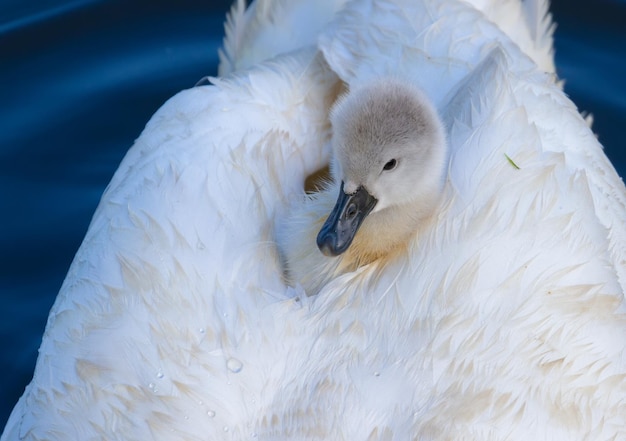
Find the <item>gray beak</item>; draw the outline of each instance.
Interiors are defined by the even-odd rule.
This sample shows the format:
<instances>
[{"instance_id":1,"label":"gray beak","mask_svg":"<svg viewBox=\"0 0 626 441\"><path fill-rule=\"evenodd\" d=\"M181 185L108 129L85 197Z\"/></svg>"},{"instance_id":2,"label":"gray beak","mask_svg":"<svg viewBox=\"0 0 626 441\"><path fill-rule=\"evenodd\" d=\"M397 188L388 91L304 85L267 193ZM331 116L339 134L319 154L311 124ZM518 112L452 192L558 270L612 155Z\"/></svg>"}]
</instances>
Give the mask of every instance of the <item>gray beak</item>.
<instances>
[{"instance_id":1,"label":"gray beak","mask_svg":"<svg viewBox=\"0 0 626 441\"><path fill-rule=\"evenodd\" d=\"M370 195L364 187L359 187L355 193L348 195L343 192L344 184L342 181L338 199L334 208L326 221L322 227L317 237L317 243L318 247L323 254L327 256L338 256L347 250L351 244L360 226L365 218L371 211L377 203L377 199Z\"/></svg>"}]
</instances>

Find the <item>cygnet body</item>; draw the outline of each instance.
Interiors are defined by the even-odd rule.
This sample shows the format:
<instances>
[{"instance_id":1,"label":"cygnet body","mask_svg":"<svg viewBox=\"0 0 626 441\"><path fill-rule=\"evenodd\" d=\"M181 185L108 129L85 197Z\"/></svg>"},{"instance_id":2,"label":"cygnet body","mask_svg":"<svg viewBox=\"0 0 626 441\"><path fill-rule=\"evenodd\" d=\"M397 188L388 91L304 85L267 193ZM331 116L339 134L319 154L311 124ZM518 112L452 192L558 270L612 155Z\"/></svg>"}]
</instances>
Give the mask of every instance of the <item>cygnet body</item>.
<instances>
[{"instance_id":1,"label":"cygnet body","mask_svg":"<svg viewBox=\"0 0 626 441\"><path fill-rule=\"evenodd\" d=\"M424 93L407 82L396 79L379 78L351 91L339 99L331 111L332 137L331 183L319 193L307 196L303 204L295 207L285 223L279 228L278 241L283 256L288 282L293 285L301 284L308 295L316 294L328 282L339 275L380 259L388 257L404 247L419 229L421 223L432 214L440 196L446 167L447 147L443 127L436 111Z\"/></svg>"}]
</instances>

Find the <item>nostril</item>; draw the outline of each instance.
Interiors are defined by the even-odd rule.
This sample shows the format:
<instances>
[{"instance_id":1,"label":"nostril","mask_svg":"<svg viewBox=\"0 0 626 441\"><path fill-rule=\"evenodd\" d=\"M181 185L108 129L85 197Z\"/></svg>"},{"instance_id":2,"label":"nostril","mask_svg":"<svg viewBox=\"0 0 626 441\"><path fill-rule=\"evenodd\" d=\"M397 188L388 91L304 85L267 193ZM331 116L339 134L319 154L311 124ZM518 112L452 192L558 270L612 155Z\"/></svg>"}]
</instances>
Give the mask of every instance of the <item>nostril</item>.
<instances>
[{"instance_id":1,"label":"nostril","mask_svg":"<svg viewBox=\"0 0 626 441\"><path fill-rule=\"evenodd\" d=\"M355 204L350 204L347 209L346 212L346 218L350 220L351 219L355 217L357 213L357 209Z\"/></svg>"}]
</instances>

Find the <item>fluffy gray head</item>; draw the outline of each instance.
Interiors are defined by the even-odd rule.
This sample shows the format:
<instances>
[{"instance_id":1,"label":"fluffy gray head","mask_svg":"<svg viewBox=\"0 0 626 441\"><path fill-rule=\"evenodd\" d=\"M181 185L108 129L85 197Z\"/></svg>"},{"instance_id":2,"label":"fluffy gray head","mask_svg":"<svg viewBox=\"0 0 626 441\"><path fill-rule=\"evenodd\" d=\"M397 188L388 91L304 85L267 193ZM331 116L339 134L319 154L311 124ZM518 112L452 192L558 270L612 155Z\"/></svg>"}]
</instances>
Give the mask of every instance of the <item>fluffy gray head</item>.
<instances>
[{"instance_id":1,"label":"fluffy gray head","mask_svg":"<svg viewBox=\"0 0 626 441\"><path fill-rule=\"evenodd\" d=\"M443 177L446 148L442 125L435 110L422 92L414 86L398 80L383 78L352 90L338 101L331 114L336 178L344 181L344 190L348 195L362 186L379 201L373 211L379 211L389 206L411 203L428 193L438 193Z\"/></svg>"}]
</instances>

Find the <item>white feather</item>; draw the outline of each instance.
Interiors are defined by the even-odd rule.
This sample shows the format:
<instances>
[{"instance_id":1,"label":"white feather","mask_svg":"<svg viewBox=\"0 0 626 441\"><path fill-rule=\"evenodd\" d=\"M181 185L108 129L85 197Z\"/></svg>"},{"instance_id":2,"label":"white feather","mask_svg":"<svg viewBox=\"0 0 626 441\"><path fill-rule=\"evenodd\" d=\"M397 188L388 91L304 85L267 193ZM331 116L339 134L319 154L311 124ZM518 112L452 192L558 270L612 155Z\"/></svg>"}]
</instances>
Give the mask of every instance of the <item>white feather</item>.
<instances>
[{"instance_id":1,"label":"white feather","mask_svg":"<svg viewBox=\"0 0 626 441\"><path fill-rule=\"evenodd\" d=\"M246 68L262 61L299 48L315 44L320 33L344 7L348 0L319 0L315 2L274 0L257 0L245 11L245 0L237 0L230 12L225 27L224 50L220 52L219 74L225 75L239 69ZM475 8L496 25L536 63L542 71L554 74L553 41L554 24L546 0L466 0ZM417 17L410 17L411 22Z\"/></svg>"}]
</instances>

